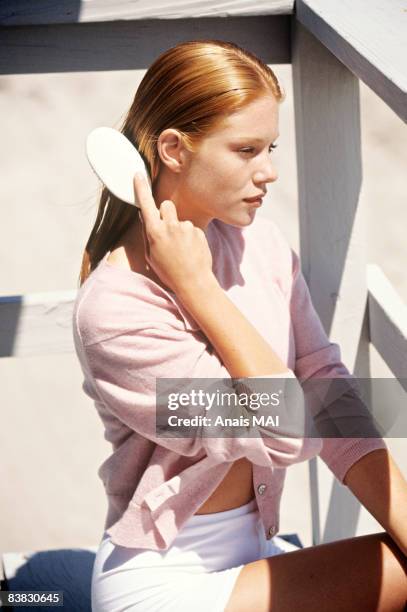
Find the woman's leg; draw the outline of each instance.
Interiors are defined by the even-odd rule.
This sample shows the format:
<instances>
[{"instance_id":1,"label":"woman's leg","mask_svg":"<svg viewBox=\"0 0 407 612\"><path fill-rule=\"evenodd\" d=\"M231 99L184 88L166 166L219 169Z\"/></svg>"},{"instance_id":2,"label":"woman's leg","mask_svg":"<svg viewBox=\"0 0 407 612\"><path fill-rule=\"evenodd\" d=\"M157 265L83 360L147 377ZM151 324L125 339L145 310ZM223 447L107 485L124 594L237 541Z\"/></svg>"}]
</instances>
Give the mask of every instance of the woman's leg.
<instances>
[{"instance_id":1,"label":"woman's leg","mask_svg":"<svg viewBox=\"0 0 407 612\"><path fill-rule=\"evenodd\" d=\"M224 612L298 612L404 612L407 600L407 559L386 532L381 532L347 539L315 546L262 559L246 564L239 575Z\"/></svg>"}]
</instances>

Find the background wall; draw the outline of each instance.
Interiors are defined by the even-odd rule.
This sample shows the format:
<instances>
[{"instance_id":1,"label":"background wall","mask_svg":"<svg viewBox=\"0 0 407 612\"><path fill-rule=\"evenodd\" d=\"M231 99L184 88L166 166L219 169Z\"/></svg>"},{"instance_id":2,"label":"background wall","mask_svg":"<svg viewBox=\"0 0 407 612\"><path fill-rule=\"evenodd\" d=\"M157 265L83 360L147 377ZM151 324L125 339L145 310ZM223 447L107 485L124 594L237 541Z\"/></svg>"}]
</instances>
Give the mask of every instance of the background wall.
<instances>
[{"instance_id":1,"label":"background wall","mask_svg":"<svg viewBox=\"0 0 407 612\"><path fill-rule=\"evenodd\" d=\"M3 179L1 183L2 219L0 231L0 295L76 289L82 252L94 221L100 186L85 158L85 139L89 131L100 125L118 127L132 100L143 73L139 71L5 76L0 78L0 109L3 122L0 161ZM106 508L104 489L95 472L110 452L110 447L103 437L103 429L93 405L81 390L82 376L75 354L0 359L0 475L3 483L0 513L0 552L96 545L101 537ZM406 185L405 158L407 131L401 120L361 83L364 178L362 198L367 207L368 260L380 265L403 298L407 302L406 245ZM287 92L287 100L281 107L279 147L274 154L280 177L268 190L268 196L257 215L273 218L298 252L297 190L291 67L278 65L275 69ZM282 503L280 533L297 532L306 546L311 543L310 516L308 501L308 463L289 468ZM391 439L388 444L406 475L407 455L403 439ZM382 528L362 510L358 534ZM390 375L373 348L372 355L372 376ZM298 500L304 510L298 515Z\"/></svg>"}]
</instances>

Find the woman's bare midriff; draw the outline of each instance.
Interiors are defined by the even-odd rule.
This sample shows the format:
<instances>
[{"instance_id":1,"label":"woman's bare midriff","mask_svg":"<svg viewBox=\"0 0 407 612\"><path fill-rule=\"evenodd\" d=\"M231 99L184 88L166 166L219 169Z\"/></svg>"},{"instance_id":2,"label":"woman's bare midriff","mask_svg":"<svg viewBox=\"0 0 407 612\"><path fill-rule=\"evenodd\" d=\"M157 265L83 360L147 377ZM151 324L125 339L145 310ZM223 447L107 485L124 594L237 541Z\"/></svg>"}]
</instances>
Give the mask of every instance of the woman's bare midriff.
<instances>
[{"instance_id":1,"label":"woman's bare midriff","mask_svg":"<svg viewBox=\"0 0 407 612\"><path fill-rule=\"evenodd\" d=\"M255 496L252 477L252 463L245 458L242 458L234 462L228 473L220 484L211 495L194 514L207 514L229 510L245 504L252 500Z\"/></svg>"},{"instance_id":2,"label":"woman's bare midriff","mask_svg":"<svg viewBox=\"0 0 407 612\"><path fill-rule=\"evenodd\" d=\"M245 458L241 458L233 463L227 474L223 480L213 492L209 498L199 507L195 514L207 514L225 511L238 507L247 503L255 497L252 472L252 463ZM115 265L143 274L163 286L160 280L151 269L147 271L142 263L144 258L139 250L138 254L134 248L124 248L123 242L110 252L107 259L109 263Z\"/></svg>"}]
</instances>

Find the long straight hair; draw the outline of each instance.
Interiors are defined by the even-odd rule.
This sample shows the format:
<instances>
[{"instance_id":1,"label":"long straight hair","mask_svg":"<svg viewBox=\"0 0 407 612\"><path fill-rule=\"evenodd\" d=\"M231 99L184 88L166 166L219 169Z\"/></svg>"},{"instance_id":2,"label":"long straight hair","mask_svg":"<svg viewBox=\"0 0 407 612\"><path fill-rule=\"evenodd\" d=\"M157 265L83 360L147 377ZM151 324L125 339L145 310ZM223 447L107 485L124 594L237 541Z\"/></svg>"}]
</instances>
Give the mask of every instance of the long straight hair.
<instances>
[{"instance_id":1,"label":"long straight hair","mask_svg":"<svg viewBox=\"0 0 407 612\"><path fill-rule=\"evenodd\" d=\"M215 131L228 114L243 108L259 97L272 94L279 103L284 99L284 94L273 71L255 55L233 43L217 40L194 40L181 43L161 54L147 70L137 90L132 104L125 118L120 130L137 148L149 171L153 188L160 171L161 164L157 148L157 142L161 132L168 128L177 129L182 138L184 146L193 154L201 141ZM139 223L137 208L126 203L116 197L103 185L96 219L83 254L79 279L80 287L100 261L133 223Z\"/></svg>"}]
</instances>

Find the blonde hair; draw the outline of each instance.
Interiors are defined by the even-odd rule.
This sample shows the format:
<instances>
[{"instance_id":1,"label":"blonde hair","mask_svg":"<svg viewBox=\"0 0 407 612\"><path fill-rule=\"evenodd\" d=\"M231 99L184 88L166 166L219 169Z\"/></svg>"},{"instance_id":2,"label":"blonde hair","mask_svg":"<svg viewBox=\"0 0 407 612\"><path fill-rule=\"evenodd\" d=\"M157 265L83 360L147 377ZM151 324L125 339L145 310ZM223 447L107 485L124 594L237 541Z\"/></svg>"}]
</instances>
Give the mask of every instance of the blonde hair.
<instances>
[{"instance_id":1,"label":"blonde hair","mask_svg":"<svg viewBox=\"0 0 407 612\"><path fill-rule=\"evenodd\" d=\"M161 162L157 148L157 142L161 132L169 127L178 130L187 149L193 153L203 139L219 127L227 115L244 107L263 95L272 94L279 103L284 100L284 94L273 71L252 53L239 47L233 43L217 40L196 40L180 43L161 54L147 70L137 90L133 101L120 130L137 148L149 171L153 186L159 174ZM137 208L118 199L103 186L96 219L83 254L78 286L81 286L103 257L114 246L130 225L139 222Z\"/></svg>"}]
</instances>

